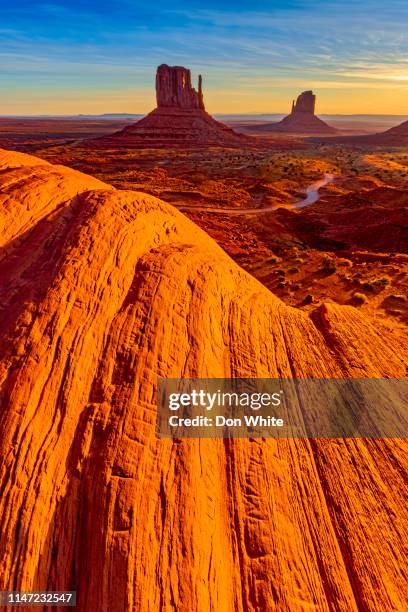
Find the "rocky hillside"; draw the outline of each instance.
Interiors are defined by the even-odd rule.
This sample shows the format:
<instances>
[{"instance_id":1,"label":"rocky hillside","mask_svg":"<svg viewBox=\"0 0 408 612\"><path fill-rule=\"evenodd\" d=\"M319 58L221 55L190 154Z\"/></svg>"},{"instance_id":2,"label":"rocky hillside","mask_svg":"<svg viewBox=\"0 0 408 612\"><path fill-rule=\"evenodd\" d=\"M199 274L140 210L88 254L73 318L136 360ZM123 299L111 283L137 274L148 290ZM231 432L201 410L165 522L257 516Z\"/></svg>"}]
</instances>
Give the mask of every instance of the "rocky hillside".
<instances>
[{"instance_id":1,"label":"rocky hillside","mask_svg":"<svg viewBox=\"0 0 408 612\"><path fill-rule=\"evenodd\" d=\"M406 442L399 440L157 440L155 431L157 377L206 376L284 377L405 376L405 344L349 306L323 305L310 314L288 307L233 262L205 233L168 204L139 192L118 191L86 175L18 153L0 152L1 283L0 350L0 488L0 590L78 590L78 609L85 612L173 610L184 611L404 610L406 602L406 507L403 495L403 472Z\"/></svg>"}]
</instances>

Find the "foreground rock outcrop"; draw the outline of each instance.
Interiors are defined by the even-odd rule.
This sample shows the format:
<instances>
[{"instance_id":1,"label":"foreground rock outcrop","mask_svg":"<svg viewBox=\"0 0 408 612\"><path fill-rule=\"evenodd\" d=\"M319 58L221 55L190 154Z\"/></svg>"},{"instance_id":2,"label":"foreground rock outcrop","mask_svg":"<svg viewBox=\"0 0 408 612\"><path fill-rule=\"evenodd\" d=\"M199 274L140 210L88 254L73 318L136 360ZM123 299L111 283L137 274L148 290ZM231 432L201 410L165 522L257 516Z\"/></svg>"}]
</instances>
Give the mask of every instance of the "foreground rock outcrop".
<instances>
[{"instance_id":1,"label":"foreground rock outcrop","mask_svg":"<svg viewBox=\"0 0 408 612\"><path fill-rule=\"evenodd\" d=\"M198 92L192 87L190 70L177 66L171 67L164 64L158 67L156 77L156 89L157 107L145 117L136 123L128 126L111 136L98 139L98 145L152 148L162 147L241 146L248 144L256 144L256 140L234 132L231 128L217 121L205 111L201 74L198 81Z\"/></svg>"},{"instance_id":2,"label":"foreground rock outcrop","mask_svg":"<svg viewBox=\"0 0 408 612\"><path fill-rule=\"evenodd\" d=\"M326 304L310 315L287 306L229 259L217 244L178 211L154 197L131 191L118 191L85 175L20 154L0 151L0 218L9 227L0 252L1 306L0 329L0 488L0 590L78 590L78 610L90 612L170 610L188 611L403 610L406 602L406 505L403 495L406 440L158 440L155 433L157 377L312 377L404 377L406 344L352 308Z\"/></svg>"},{"instance_id":3,"label":"foreground rock outcrop","mask_svg":"<svg viewBox=\"0 0 408 612\"><path fill-rule=\"evenodd\" d=\"M315 115L315 107L316 97L312 91L305 91L299 95L296 101L293 101L291 113L279 122L270 124L259 125L254 128L257 131L272 132L274 131L281 132L324 134L334 134L338 131L326 123Z\"/></svg>"}]
</instances>

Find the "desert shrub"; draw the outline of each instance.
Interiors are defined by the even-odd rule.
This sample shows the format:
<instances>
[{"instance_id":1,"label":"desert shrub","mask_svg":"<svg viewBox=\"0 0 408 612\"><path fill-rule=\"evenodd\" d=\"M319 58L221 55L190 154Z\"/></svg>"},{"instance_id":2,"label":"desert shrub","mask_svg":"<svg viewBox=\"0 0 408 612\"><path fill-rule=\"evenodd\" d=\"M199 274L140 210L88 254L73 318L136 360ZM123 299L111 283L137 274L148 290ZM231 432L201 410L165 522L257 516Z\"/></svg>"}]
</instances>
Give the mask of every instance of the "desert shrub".
<instances>
[{"instance_id":1,"label":"desert shrub","mask_svg":"<svg viewBox=\"0 0 408 612\"><path fill-rule=\"evenodd\" d=\"M375 279L373 282L374 285L380 287L385 287L389 285L390 285L391 282L389 277L380 277L382 278Z\"/></svg>"},{"instance_id":2,"label":"desert shrub","mask_svg":"<svg viewBox=\"0 0 408 612\"><path fill-rule=\"evenodd\" d=\"M362 293L356 292L355 292L352 297L354 304L359 305L361 305L365 303L368 299L366 295Z\"/></svg>"},{"instance_id":3,"label":"desert shrub","mask_svg":"<svg viewBox=\"0 0 408 612\"><path fill-rule=\"evenodd\" d=\"M337 264L336 260L328 255L325 255L322 260L322 270L328 274L332 274L336 272L337 268Z\"/></svg>"}]
</instances>

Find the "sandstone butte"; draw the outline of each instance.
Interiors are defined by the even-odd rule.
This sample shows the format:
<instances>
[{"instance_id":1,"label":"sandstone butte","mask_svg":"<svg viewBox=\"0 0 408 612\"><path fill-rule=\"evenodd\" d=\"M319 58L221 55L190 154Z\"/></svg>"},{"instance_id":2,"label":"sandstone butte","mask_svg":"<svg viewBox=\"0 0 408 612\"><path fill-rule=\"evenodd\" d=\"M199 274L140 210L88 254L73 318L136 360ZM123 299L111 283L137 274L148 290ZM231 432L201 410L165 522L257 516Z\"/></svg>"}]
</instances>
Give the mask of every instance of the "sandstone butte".
<instances>
[{"instance_id":1,"label":"sandstone butte","mask_svg":"<svg viewBox=\"0 0 408 612\"><path fill-rule=\"evenodd\" d=\"M157 68L156 79L156 91L157 107L144 118L116 133L95 140L95 144L109 146L142 147L184 147L221 146L232 147L258 144L256 140L235 132L224 124L215 120L205 109L201 74L198 80L198 91L192 86L191 71L185 68L177 66L171 67L163 63Z\"/></svg>"},{"instance_id":2,"label":"sandstone butte","mask_svg":"<svg viewBox=\"0 0 408 612\"><path fill-rule=\"evenodd\" d=\"M90 612L174 610L186 611L406 610L406 506L403 498L405 440L158 440L155 434L157 377L405 377L406 341L349 306L324 305L310 314L287 306L234 263L213 240L172 206L144 193L117 190L83 174L24 154L0 151L1 270L0 365L1 403L0 590L78 590L78 610Z\"/></svg>"},{"instance_id":3,"label":"sandstone butte","mask_svg":"<svg viewBox=\"0 0 408 612\"><path fill-rule=\"evenodd\" d=\"M305 91L298 96L297 100L292 103L291 113L278 122L269 124L260 125L255 127L256 131L263 131L267 132L271 131L299 133L324 134L334 134L338 131L332 127L315 115L315 109L316 97L312 91Z\"/></svg>"}]
</instances>

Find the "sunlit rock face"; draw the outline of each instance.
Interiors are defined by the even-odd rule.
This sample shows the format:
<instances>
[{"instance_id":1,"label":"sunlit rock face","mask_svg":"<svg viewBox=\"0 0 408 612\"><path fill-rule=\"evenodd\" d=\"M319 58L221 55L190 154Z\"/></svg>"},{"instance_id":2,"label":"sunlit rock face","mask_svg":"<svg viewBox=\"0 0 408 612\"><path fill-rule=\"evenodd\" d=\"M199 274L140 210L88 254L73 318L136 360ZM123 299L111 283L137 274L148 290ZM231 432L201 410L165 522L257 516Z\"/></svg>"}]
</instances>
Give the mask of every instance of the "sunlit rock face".
<instances>
[{"instance_id":1,"label":"sunlit rock face","mask_svg":"<svg viewBox=\"0 0 408 612\"><path fill-rule=\"evenodd\" d=\"M157 378L201 377L316 378L341 377L405 377L405 346L398 335L352 307L325 303L310 313L286 305L228 257L209 236L175 208L148 194L116 189L82 173L26 155L0 150L0 319L0 591L76 590L78 612L176 610L180 612L336 610L340 612L406 609L404 464L406 460L405 440L319 439L170 440L156 436Z\"/></svg>"}]
</instances>

